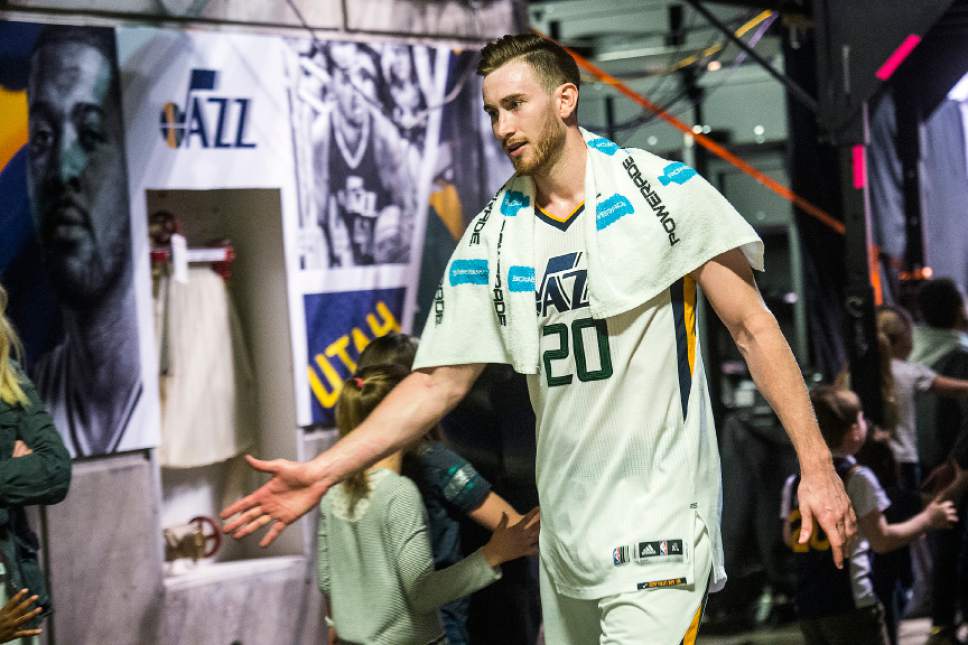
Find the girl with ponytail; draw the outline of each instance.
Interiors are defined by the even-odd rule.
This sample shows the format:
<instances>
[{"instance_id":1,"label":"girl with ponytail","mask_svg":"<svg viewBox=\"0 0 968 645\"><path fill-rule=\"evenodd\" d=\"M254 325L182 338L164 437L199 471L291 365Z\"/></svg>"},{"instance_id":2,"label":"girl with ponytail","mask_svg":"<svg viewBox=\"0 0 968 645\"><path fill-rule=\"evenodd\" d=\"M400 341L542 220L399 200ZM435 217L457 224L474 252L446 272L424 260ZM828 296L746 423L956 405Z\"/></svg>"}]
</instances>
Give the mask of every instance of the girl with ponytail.
<instances>
[{"instance_id":1,"label":"girl with ponytail","mask_svg":"<svg viewBox=\"0 0 968 645\"><path fill-rule=\"evenodd\" d=\"M365 470L353 473L341 483L331 488L321 501L318 540L318 581L327 603L330 644L384 643L396 645L423 645L447 643L437 610L440 605L483 588L500 577L500 564L536 552L537 532L536 509L511 527L505 514L487 545L448 568L435 571L423 502L415 484L400 474L403 452L393 453ZM336 407L336 420L340 436L351 434L410 371L400 366L378 365L364 368L346 381Z\"/></svg>"}]
</instances>

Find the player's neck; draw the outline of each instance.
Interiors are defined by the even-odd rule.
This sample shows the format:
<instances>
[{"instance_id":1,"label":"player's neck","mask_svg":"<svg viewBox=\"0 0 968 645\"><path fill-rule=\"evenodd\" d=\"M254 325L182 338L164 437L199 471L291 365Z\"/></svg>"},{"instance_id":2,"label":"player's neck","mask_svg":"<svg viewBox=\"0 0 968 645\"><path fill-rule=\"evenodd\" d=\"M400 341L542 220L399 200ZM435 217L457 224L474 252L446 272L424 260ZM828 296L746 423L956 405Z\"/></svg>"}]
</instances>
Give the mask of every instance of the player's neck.
<instances>
[{"instance_id":1,"label":"player's neck","mask_svg":"<svg viewBox=\"0 0 968 645\"><path fill-rule=\"evenodd\" d=\"M548 169L533 175L536 188L536 199L538 206L547 209L572 208L584 200L584 192L587 148L578 128L569 128L566 133L565 142L559 156Z\"/></svg>"}]
</instances>

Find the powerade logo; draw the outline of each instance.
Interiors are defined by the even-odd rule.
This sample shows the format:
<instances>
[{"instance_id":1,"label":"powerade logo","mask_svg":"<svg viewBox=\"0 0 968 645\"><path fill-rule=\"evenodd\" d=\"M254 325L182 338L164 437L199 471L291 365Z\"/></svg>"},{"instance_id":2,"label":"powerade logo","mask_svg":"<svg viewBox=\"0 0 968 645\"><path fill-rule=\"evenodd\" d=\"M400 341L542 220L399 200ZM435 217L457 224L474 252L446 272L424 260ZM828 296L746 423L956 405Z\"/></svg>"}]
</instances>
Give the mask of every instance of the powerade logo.
<instances>
[{"instance_id":1,"label":"powerade logo","mask_svg":"<svg viewBox=\"0 0 968 645\"><path fill-rule=\"evenodd\" d=\"M500 208L501 212L504 216L511 217L516 216L521 208L528 207L530 202L529 197L520 192L509 190L506 192Z\"/></svg>"},{"instance_id":2,"label":"powerade logo","mask_svg":"<svg viewBox=\"0 0 968 645\"><path fill-rule=\"evenodd\" d=\"M469 241L469 245L479 245L481 232L488 222L495 200L493 197L487 204L480 217L475 220L471 236Z\"/></svg>"},{"instance_id":3,"label":"powerade logo","mask_svg":"<svg viewBox=\"0 0 968 645\"><path fill-rule=\"evenodd\" d=\"M492 290L495 315L501 327L507 325L506 306L504 296L504 289L501 278L501 266L500 261L503 242L503 236L504 230L507 224L507 220L502 220L497 242L497 268L495 274L495 283Z\"/></svg>"},{"instance_id":4,"label":"powerade logo","mask_svg":"<svg viewBox=\"0 0 968 645\"><path fill-rule=\"evenodd\" d=\"M672 182L680 185L684 184L691 180L697 174L695 170L681 162L673 162L664 167L663 173L659 178L660 183L664 186L669 186Z\"/></svg>"},{"instance_id":5,"label":"powerade logo","mask_svg":"<svg viewBox=\"0 0 968 645\"><path fill-rule=\"evenodd\" d=\"M623 162L623 166L627 171L629 177L639 190L641 195L646 201L668 235L670 246L677 244L680 240L677 236L676 223L669 213L659 194L643 176L632 157L628 156Z\"/></svg>"},{"instance_id":6,"label":"powerade logo","mask_svg":"<svg viewBox=\"0 0 968 645\"><path fill-rule=\"evenodd\" d=\"M483 259L457 259L452 262L449 273L449 281L451 286L457 286L462 284L483 285L487 285L489 281L489 274L487 260Z\"/></svg>"},{"instance_id":7,"label":"powerade logo","mask_svg":"<svg viewBox=\"0 0 968 645\"><path fill-rule=\"evenodd\" d=\"M525 266L510 266L508 274L508 287L510 292L533 292L535 289L535 271L533 267Z\"/></svg>"},{"instance_id":8,"label":"powerade logo","mask_svg":"<svg viewBox=\"0 0 968 645\"><path fill-rule=\"evenodd\" d=\"M445 305L444 304L444 291L442 281L438 286L434 296L434 304L435 324L439 325L443 321Z\"/></svg>"},{"instance_id":9,"label":"powerade logo","mask_svg":"<svg viewBox=\"0 0 968 645\"><path fill-rule=\"evenodd\" d=\"M634 213L634 209L630 201L624 196L617 193L599 202L596 207L596 226L598 230L602 230L613 224L623 217Z\"/></svg>"},{"instance_id":10,"label":"powerade logo","mask_svg":"<svg viewBox=\"0 0 968 645\"><path fill-rule=\"evenodd\" d=\"M163 106L160 117L160 133L165 144L172 149L195 146L207 149L237 149L256 148L256 143L246 140L252 103L251 98L228 97L207 94L218 90L218 71L209 69L192 69L184 103L180 106L174 102L168 102Z\"/></svg>"},{"instance_id":11,"label":"powerade logo","mask_svg":"<svg viewBox=\"0 0 968 645\"><path fill-rule=\"evenodd\" d=\"M609 156L614 155L619 150L619 146L607 138L602 137L587 141L588 147L595 149Z\"/></svg>"}]
</instances>

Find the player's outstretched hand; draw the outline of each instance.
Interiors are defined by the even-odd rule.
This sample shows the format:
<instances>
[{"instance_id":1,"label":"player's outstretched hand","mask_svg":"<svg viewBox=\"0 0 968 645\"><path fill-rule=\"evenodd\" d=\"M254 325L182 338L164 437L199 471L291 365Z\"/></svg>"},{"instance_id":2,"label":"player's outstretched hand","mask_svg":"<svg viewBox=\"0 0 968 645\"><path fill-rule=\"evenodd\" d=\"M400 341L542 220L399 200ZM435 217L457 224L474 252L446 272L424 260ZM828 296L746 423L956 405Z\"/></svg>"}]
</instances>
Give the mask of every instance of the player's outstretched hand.
<instances>
[{"instance_id":1,"label":"player's outstretched hand","mask_svg":"<svg viewBox=\"0 0 968 645\"><path fill-rule=\"evenodd\" d=\"M230 520L223 527L223 532L235 538L240 539L270 524L271 528L258 544L263 548L272 543L284 529L319 503L328 486L312 474L307 463L280 459L265 461L246 455L246 460L253 469L273 475L268 482L253 492L224 509L220 514L223 520Z\"/></svg>"},{"instance_id":2,"label":"player's outstretched hand","mask_svg":"<svg viewBox=\"0 0 968 645\"><path fill-rule=\"evenodd\" d=\"M16 639L40 636L42 629L22 629L23 625L42 613L42 607L31 607L39 598L35 595L27 597L29 591L21 588L0 610L0 644Z\"/></svg>"},{"instance_id":3,"label":"player's outstretched hand","mask_svg":"<svg viewBox=\"0 0 968 645\"><path fill-rule=\"evenodd\" d=\"M799 543L804 544L808 543L814 530L822 529L829 540L835 565L842 569L848 543L856 536L857 528L856 516L845 490L842 479L831 465L827 467L803 473L798 490L798 497L802 520Z\"/></svg>"},{"instance_id":4,"label":"player's outstretched hand","mask_svg":"<svg viewBox=\"0 0 968 645\"><path fill-rule=\"evenodd\" d=\"M536 554L540 523L539 509L536 507L530 511L515 524L509 526L507 513L503 513L500 521L487 544L483 548L484 556L492 567L522 557Z\"/></svg>"}]
</instances>

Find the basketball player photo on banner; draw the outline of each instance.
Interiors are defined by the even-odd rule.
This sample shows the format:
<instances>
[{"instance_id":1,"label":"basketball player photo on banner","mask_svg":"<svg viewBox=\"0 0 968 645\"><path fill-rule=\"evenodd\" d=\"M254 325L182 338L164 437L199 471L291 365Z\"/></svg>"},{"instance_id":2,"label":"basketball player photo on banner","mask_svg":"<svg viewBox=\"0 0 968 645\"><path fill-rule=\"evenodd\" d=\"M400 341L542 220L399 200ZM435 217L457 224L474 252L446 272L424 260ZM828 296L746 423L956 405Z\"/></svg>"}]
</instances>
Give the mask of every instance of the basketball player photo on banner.
<instances>
[{"instance_id":1,"label":"basketball player photo on banner","mask_svg":"<svg viewBox=\"0 0 968 645\"><path fill-rule=\"evenodd\" d=\"M50 411L73 457L86 457L154 446L158 430L148 409L151 399L143 343L150 342L150 322L139 314L139 297L135 276L115 32L110 29L0 21L0 39L3 43L0 83L0 200L5 206L0 212L0 281L9 294L8 312L25 344L24 366Z\"/></svg>"},{"instance_id":2,"label":"basketball player photo on banner","mask_svg":"<svg viewBox=\"0 0 968 645\"><path fill-rule=\"evenodd\" d=\"M420 263L425 236L430 186L435 172L449 51L441 48L395 43L368 43L295 39L288 41L289 57L287 66L299 206L296 228L298 268L294 276L306 328L296 331L296 379L298 419L301 426L332 426L332 409L344 380L353 374L359 354L372 339L392 331L410 331L415 312Z\"/></svg>"},{"instance_id":3,"label":"basketball player photo on banner","mask_svg":"<svg viewBox=\"0 0 968 645\"><path fill-rule=\"evenodd\" d=\"M333 41L326 42L290 41L298 62L292 75L293 123L300 183L302 255L301 263L304 270L411 263L417 214L422 208L419 196L422 170L428 145L429 123L436 83L434 69L435 48L397 44L373 44Z\"/></svg>"}]
</instances>

